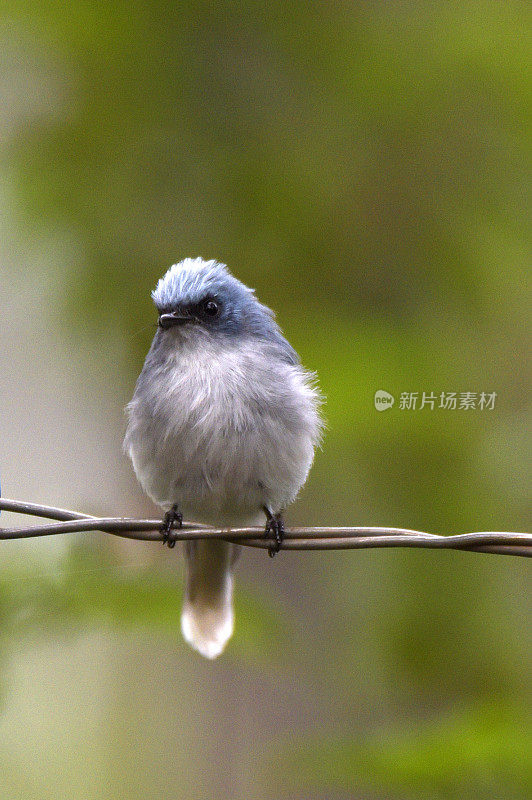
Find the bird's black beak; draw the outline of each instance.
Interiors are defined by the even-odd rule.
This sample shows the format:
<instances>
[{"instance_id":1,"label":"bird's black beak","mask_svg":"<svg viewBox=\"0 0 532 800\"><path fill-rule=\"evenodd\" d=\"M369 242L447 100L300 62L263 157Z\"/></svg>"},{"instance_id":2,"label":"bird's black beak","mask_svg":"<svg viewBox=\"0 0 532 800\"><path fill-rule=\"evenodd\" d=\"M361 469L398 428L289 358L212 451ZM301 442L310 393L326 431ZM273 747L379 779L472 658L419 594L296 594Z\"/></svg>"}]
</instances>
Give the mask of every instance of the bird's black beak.
<instances>
[{"instance_id":1,"label":"bird's black beak","mask_svg":"<svg viewBox=\"0 0 532 800\"><path fill-rule=\"evenodd\" d=\"M192 320L192 316L181 314L177 312L173 312L171 313L165 313L160 315L158 320L158 324L162 329L166 329L170 327L183 324Z\"/></svg>"}]
</instances>

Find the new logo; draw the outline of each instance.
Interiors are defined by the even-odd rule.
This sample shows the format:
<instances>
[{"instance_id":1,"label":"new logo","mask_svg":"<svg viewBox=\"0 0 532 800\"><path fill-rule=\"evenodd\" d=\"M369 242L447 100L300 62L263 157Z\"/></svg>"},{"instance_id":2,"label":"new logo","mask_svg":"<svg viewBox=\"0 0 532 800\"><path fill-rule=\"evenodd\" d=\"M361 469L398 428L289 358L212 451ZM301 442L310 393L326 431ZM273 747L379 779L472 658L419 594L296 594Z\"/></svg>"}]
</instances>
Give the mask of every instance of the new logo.
<instances>
[{"instance_id":1,"label":"new logo","mask_svg":"<svg viewBox=\"0 0 532 800\"><path fill-rule=\"evenodd\" d=\"M377 411L384 411L389 409L393 406L395 399L392 395L387 392L383 390L379 390L375 392L374 399L374 404Z\"/></svg>"}]
</instances>

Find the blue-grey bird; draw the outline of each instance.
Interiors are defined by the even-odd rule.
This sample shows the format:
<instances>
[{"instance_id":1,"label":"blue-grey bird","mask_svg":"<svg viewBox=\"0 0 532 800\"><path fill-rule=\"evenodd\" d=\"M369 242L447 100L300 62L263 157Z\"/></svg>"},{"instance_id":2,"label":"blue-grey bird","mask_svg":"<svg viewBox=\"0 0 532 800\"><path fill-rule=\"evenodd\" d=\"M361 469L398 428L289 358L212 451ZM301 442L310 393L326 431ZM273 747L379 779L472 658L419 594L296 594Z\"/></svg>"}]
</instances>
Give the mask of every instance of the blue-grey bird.
<instances>
[{"instance_id":1,"label":"blue-grey bird","mask_svg":"<svg viewBox=\"0 0 532 800\"><path fill-rule=\"evenodd\" d=\"M128 424L124 445L143 489L165 511L164 538L172 546L172 525L183 517L218 527L258 525L266 514L267 528L272 538L271 555L278 549L282 540L282 511L295 499L309 472L322 427L319 410L321 399L314 374L305 370L274 319L274 313L258 301L253 291L231 275L223 263L188 258L170 267L151 295L158 312L158 327L128 407ZM186 581L181 623L186 642L210 659L220 655L233 631L232 572L239 547L224 541L188 541L185 547Z\"/></svg>"}]
</instances>

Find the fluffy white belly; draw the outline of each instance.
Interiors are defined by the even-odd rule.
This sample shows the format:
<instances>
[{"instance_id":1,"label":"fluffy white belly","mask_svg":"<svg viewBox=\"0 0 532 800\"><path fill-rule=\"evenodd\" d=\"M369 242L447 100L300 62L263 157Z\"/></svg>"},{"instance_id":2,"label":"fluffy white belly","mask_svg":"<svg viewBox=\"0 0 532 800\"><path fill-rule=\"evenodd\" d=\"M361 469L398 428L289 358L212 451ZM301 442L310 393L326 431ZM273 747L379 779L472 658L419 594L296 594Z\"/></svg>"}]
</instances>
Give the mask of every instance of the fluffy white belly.
<instances>
[{"instance_id":1,"label":"fluffy white belly","mask_svg":"<svg viewBox=\"0 0 532 800\"><path fill-rule=\"evenodd\" d=\"M143 487L153 500L165 509L177 503L185 516L194 518L207 523L228 525L249 524L261 518L261 509L265 504L277 511L289 504L295 497L305 479L311 464L313 449L308 436L291 436L271 419L253 429L242 432L214 427L190 430L189 435L152 439L149 446L143 434L130 440L130 453L136 473Z\"/></svg>"},{"instance_id":2,"label":"fluffy white belly","mask_svg":"<svg viewBox=\"0 0 532 800\"><path fill-rule=\"evenodd\" d=\"M306 478L312 462L315 442L318 435L317 395L309 385L307 374L298 366L280 363L275 370L256 352L238 352L210 352L188 359L186 353L166 360L162 368L149 370L150 382L146 381L145 366L128 409L129 421L125 444L140 483L151 498L166 510L176 502L186 518L219 525L253 524L264 518L261 509L266 504L276 513L293 501Z\"/></svg>"}]
</instances>

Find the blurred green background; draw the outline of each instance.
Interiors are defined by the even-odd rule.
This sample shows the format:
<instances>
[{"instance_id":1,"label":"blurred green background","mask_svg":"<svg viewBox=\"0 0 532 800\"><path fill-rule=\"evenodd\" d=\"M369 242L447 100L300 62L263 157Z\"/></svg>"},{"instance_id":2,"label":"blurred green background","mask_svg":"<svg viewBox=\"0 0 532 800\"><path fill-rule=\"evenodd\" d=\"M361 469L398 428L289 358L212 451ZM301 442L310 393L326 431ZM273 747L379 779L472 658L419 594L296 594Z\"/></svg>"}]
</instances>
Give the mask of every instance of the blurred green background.
<instances>
[{"instance_id":1,"label":"blurred green background","mask_svg":"<svg viewBox=\"0 0 532 800\"><path fill-rule=\"evenodd\" d=\"M123 413L155 328L150 291L171 262L198 255L223 261L270 306L307 367L317 371L327 402L328 432L306 487L288 517L294 523L406 526L436 532L530 529L529 216L531 10L527 2L269 2L45 2L4 1L0 11L0 336L0 468L4 496L107 514L154 515L121 451ZM187 648L180 636L181 559L176 550L94 534L3 544L0 572L0 795L11 799L226 798L334 800L525 799L532 793L530 694L530 569L526 560L492 555L402 550L283 554L271 561L261 552L245 551L238 566L236 635L220 660L209 664ZM494 410L400 410L402 392L497 392ZM372 400L379 388L396 395L394 409L378 414ZM3 526L25 521L4 512Z\"/></svg>"}]
</instances>

